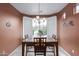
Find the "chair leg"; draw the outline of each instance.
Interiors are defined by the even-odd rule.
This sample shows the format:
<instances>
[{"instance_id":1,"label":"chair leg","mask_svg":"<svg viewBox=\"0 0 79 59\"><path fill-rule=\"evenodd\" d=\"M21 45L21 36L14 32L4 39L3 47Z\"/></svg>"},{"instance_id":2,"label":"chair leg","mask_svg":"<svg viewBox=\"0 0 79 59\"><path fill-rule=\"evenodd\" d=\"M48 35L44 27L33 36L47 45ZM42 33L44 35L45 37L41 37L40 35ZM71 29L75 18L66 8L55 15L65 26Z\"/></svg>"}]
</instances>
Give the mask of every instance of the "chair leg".
<instances>
[{"instance_id":1,"label":"chair leg","mask_svg":"<svg viewBox=\"0 0 79 59\"><path fill-rule=\"evenodd\" d=\"M36 57L36 51L34 49L34 54Z\"/></svg>"},{"instance_id":2,"label":"chair leg","mask_svg":"<svg viewBox=\"0 0 79 59\"><path fill-rule=\"evenodd\" d=\"M36 52L34 52L34 53L36 57Z\"/></svg>"},{"instance_id":3,"label":"chair leg","mask_svg":"<svg viewBox=\"0 0 79 59\"><path fill-rule=\"evenodd\" d=\"M28 48L26 44L26 55L27 57Z\"/></svg>"},{"instance_id":4,"label":"chair leg","mask_svg":"<svg viewBox=\"0 0 79 59\"><path fill-rule=\"evenodd\" d=\"M44 56L46 56L46 49L44 49Z\"/></svg>"},{"instance_id":5,"label":"chair leg","mask_svg":"<svg viewBox=\"0 0 79 59\"><path fill-rule=\"evenodd\" d=\"M46 56L46 52L44 52L44 56Z\"/></svg>"}]
</instances>

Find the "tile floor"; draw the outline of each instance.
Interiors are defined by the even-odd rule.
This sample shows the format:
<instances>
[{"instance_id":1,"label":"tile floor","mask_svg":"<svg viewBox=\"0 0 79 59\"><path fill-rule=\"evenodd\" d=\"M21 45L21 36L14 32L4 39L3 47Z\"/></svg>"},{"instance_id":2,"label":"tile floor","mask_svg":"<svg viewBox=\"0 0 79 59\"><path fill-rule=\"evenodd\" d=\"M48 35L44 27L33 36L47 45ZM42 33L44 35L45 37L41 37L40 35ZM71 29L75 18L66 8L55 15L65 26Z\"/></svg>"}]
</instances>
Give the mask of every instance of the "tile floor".
<instances>
[{"instance_id":1,"label":"tile floor","mask_svg":"<svg viewBox=\"0 0 79 59\"><path fill-rule=\"evenodd\" d=\"M9 56L22 56L22 45L21 45L15 49ZM59 47L59 56L70 56L70 54L69 54L61 47ZM27 53L27 56L34 56L34 51L33 53L34 49L33 47L30 47L29 51L31 51ZM55 55L51 52L46 52L46 56L52 56ZM53 51L51 49L47 48L47 51ZM40 54L40 56L41 56L41 55Z\"/></svg>"}]
</instances>

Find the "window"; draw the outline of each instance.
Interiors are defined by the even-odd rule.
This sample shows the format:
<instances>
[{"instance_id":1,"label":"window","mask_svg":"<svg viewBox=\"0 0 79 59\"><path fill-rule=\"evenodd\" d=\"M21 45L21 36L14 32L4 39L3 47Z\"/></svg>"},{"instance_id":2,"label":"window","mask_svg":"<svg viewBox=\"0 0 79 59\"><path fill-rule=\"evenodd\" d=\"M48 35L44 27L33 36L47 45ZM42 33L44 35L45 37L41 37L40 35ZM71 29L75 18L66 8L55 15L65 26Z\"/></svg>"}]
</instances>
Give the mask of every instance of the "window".
<instances>
[{"instance_id":1,"label":"window","mask_svg":"<svg viewBox=\"0 0 79 59\"><path fill-rule=\"evenodd\" d=\"M64 12L62 16L63 20L67 19L66 18L66 12Z\"/></svg>"},{"instance_id":2,"label":"window","mask_svg":"<svg viewBox=\"0 0 79 59\"><path fill-rule=\"evenodd\" d=\"M32 21L33 32L33 36L36 37L41 37L39 36L43 37L46 37L47 33L47 20L44 18L40 18L40 20L34 19Z\"/></svg>"},{"instance_id":3,"label":"window","mask_svg":"<svg viewBox=\"0 0 79 59\"><path fill-rule=\"evenodd\" d=\"M76 13L79 13L79 4L77 2L76 7Z\"/></svg>"}]
</instances>

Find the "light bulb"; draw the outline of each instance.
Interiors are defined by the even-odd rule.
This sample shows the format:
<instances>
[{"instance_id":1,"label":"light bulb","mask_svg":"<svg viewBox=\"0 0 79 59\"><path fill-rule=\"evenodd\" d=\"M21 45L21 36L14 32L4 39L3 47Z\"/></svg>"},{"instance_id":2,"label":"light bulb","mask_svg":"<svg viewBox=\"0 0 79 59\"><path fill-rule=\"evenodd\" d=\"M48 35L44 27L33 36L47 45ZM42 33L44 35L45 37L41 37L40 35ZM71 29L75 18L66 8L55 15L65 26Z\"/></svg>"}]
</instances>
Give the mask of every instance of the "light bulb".
<instances>
[{"instance_id":1,"label":"light bulb","mask_svg":"<svg viewBox=\"0 0 79 59\"><path fill-rule=\"evenodd\" d=\"M34 17L33 20L36 20Z\"/></svg>"},{"instance_id":2,"label":"light bulb","mask_svg":"<svg viewBox=\"0 0 79 59\"><path fill-rule=\"evenodd\" d=\"M36 15L36 19L39 19L41 17L37 16Z\"/></svg>"},{"instance_id":3,"label":"light bulb","mask_svg":"<svg viewBox=\"0 0 79 59\"><path fill-rule=\"evenodd\" d=\"M43 18L43 22L45 22L46 18Z\"/></svg>"}]
</instances>

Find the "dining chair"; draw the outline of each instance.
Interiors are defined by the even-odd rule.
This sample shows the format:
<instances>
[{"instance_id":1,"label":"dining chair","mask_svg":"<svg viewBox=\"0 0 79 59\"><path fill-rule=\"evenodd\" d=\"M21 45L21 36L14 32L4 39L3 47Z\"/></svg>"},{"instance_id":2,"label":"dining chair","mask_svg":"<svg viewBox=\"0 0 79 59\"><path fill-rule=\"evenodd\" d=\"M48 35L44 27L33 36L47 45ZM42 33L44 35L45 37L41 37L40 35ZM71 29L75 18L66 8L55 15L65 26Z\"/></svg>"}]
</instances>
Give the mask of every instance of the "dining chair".
<instances>
[{"instance_id":1,"label":"dining chair","mask_svg":"<svg viewBox=\"0 0 79 59\"><path fill-rule=\"evenodd\" d=\"M34 50L35 56L38 55L42 55L46 56L46 47L44 42L46 42L46 40L41 38L42 39L34 39L34 43L35 41L36 43L34 47Z\"/></svg>"},{"instance_id":2,"label":"dining chair","mask_svg":"<svg viewBox=\"0 0 79 59\"><path fill-rule=\"evenodd\" d=\"M50 50L46 52L52 52L55 57L56 55L56 47L54 43L52 46L48 46L48 50ZM52 42L53 41L57 41L57 39L53 38L47 40L50 40Z\"/></svg>"}]
</instances>

